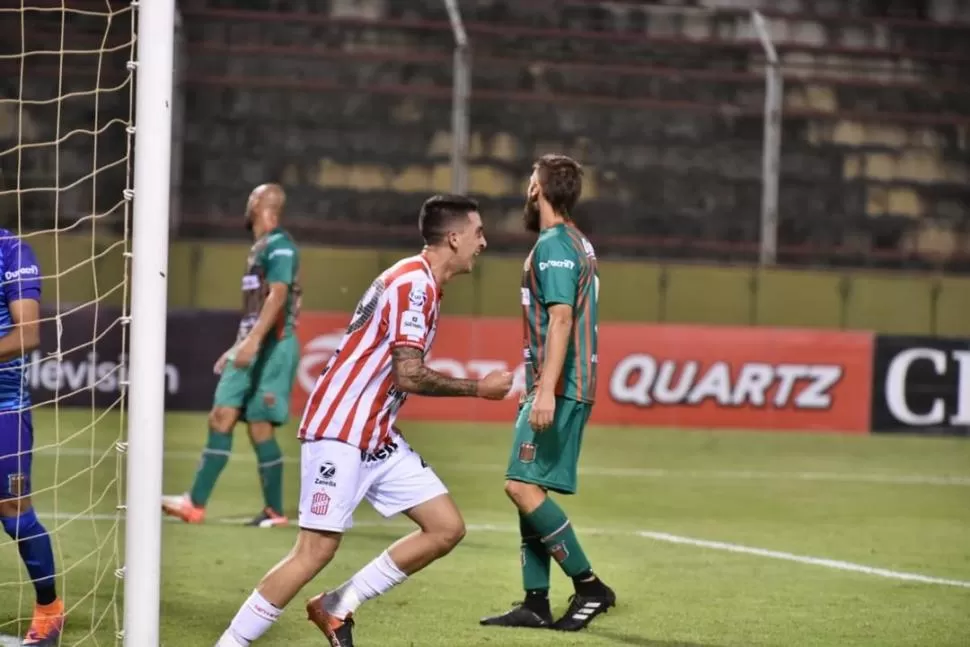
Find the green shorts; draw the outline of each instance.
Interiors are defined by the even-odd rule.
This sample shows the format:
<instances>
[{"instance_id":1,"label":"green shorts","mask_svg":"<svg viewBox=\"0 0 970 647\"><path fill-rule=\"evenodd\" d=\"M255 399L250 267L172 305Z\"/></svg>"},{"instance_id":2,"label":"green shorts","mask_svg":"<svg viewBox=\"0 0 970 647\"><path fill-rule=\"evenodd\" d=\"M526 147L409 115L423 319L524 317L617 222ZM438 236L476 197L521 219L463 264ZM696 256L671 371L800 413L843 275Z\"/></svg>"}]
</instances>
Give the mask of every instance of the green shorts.
<instances>
[{"instance_id":1,"label":"green shorts","mask_svg":"<svg viewBox=\"0 0 970 647\"><path fill-rule=\"evenodd\" d=\"M231 356L219 380L214 397L214 406L240 409L242 420L250 422L269 422L276 426L286 424L289 414L291 389L295 379L299 358L299 343L295 336L289 336L281 340L272 340L262 349L254 362L247 367L238 368L233 365Z\"/></svg>"},{"instance_id":2,"label":"green shorts","mask_svg":"<svg viewBox=\"0 0 970 647\"><path fill-rule=\"evenodd\" d=\"M552 426L539 434L534 431L529 422L532 400L528 400L520 406L515 424L513 445L506 474L507 479L534 484L562 494L574 494L577 489L577 470L584 429L592 409L591 404L556 396L554 420Z\"/></svg>"}]
</instances>

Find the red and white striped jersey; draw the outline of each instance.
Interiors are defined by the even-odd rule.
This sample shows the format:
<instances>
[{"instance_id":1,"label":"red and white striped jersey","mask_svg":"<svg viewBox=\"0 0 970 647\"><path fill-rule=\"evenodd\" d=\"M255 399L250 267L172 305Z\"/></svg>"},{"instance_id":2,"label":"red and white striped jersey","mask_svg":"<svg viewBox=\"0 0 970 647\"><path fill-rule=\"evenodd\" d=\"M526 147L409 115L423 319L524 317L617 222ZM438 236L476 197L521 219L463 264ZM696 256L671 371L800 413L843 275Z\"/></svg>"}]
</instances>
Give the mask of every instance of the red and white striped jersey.
<instances>
[{"instance_id":1,"label":"red and white striped jersey","mask_svg":"<svg viewBox=\"0 0 970 647\"><path fill-rule=\"evenodd\" d=\"M302 440L334 439L354 445L371 453L384 445L391 436L396 416L408 395L394 386L391 350L405 345L429 353L435 335L441 295L425 256L418 255L403 259L385 271L373 282L358 304L345 334L313 388L303 414L298 436Z\"/></svg>"}]
</instances>

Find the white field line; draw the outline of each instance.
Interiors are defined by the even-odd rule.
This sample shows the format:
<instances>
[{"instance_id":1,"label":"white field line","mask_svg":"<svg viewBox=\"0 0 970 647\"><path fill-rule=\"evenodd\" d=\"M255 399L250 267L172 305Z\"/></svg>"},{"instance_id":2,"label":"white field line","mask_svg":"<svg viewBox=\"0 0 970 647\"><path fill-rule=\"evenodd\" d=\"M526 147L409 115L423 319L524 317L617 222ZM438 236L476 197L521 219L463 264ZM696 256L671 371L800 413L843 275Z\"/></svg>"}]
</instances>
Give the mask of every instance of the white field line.
<instances>
[{"instance_id":1,"label":"white field line","mask_svg":"<svg viewBox=\"0 0 970 647\"><path fill-rule=\"evenodd\" d=\"M970 589L970 581L942 578L875 567L837 560L796 554L724 542L699 539L667 533L643 530L628 530L601 528L584 528L580 531L585 535L632 536L663 542L779 560L890 579ZM117 517L113 514L60 513L40 514L45 518L96 521L115 521ZM495 524L483 524L467 523L468 532L491 532L519 534L518 526ZM371 528L411 527L408 523L395 521L355 521L353 526ZM219 524L236 525L246 522L249 518L220 518L212 520ZM166 521L178 523L175 519L164 517Z\"/></svg>"},{"instance_id":2,"label":"white field line","mask_svg":"<svg viewBox=\"0 0 970 647\"><path fill-rule=\"evenodd\" d=\"M970 588L970 581L954 580L867 566L844 561L827 559L722 542L698 539L651 531L638 531L637 534L642 537L670 543L679 544L787 561L839 570L859 573L891 579L942 585Z\"/></svg>"},{"instance_id":3,"label":"white field line","mask_svg":"<svg viewBox=\"0 0 970 647\"><path fill-rule=\"evenodd\" d=\"M579 467L579 475L625 478L683 479L692 480L762 480L857 483L872 483L902 485L924 485L970 487L970 476L885 473L849 473L814 471L701 470L683 470L660 468L635 468ZM465 471L488 472L501 476L507 466L498 464L443 463L435 466L440 471ZM86 448L49 448L38 449L37 454L45 456L78 457L92 458L112 449L94 450ZM171 451L165 453L165 460L198 462L201 457L199 452ZM233 453L231 461L255 463L255 457L249 449ZM283 459L285 463L298 464L298 458L288 456Z\"/></svg>"}]
</instances>

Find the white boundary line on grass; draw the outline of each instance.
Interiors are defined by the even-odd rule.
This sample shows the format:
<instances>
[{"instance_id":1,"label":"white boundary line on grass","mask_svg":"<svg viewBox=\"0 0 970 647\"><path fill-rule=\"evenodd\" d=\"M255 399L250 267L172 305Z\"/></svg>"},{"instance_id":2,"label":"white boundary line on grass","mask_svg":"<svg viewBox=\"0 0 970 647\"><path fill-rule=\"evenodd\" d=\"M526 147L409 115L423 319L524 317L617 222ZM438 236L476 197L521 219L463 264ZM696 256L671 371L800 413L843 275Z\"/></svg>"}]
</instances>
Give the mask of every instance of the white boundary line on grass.
<instances>
[{"instance_id":1,"label":"white boundary line on grass","mask_svg":"<svg viewBox=\"0 0 970 647\"><path fill-rule=\"evenodd\" d=\"M579 475L625 478L679 478L691 480L761 480L837 482L850 483L876 483L898 485L924 485L970 487L970 476L925 475L890 473L846 473L809 471L779 472L748 470L682 470L659 468L633 468L579 467ZM47 448L36 450L39 455L50 456L95 457L113 449L96 450L77 448ZM490 472L501 476L507 466L496 464L448 463L440 466L441 471L449 470ZM201 452L172 451L164 453L167 460L199 462ZM230 460L255 464L255 457L249 451L234 453ZM298 458L284 457L284 463L299 464Z\"/></svg>"},{"instance_id":2,"label":"white boundary line on grass","mask_svg":"<svg viewBox=\"0 0 970 647\"><path fill-rule=\"evenodd\" d=\"M622 535L639 537L662 542L728 552L822 567L840 571L857 573L889 579L970 589L970 581L942 578L869 566L838 560L809 556L730 543L700 539L654 531L593 528L582 528L582 534L614 536ZM99 521L114 521L117 517L111 514L62 513L40 514L47 518ZM519 533L519 526L467 523L467 531L474 532ZM408 525L401 522L357 521L353 526L368 528L394 528ZM249 520L238 518L221 518L213 521L226 525L237 525ZM166 517L166 521L177 522L177 520Z\"/></svg>"}]
</instances>

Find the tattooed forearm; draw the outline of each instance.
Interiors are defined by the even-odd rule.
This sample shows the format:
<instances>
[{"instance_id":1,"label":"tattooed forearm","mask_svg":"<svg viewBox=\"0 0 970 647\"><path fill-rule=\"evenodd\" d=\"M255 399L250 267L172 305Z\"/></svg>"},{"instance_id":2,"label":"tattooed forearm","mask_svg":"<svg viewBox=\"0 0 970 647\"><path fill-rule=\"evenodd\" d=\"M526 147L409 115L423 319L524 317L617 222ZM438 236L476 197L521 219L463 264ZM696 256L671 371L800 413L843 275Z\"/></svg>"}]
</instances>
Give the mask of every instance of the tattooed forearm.
<instances>
[{"instance_id":1,"label":"tattooed forearm","mask_svg":"<svg viewBox=\"0 0 970 647\"><path fill-rule=\"evenodd\" d=\"M392 368L394 373L396 385L402 390L422 395L435 396L476 396L478 384L475 380L453 378L428 368L424 363L422 351L415 348L405 347L399 347L392 350Z\"/></svg>"}]
</instances>

